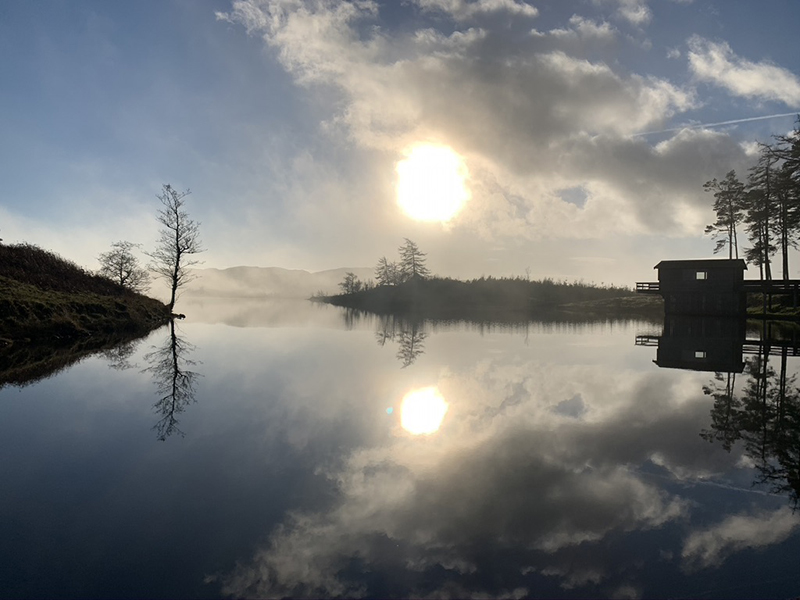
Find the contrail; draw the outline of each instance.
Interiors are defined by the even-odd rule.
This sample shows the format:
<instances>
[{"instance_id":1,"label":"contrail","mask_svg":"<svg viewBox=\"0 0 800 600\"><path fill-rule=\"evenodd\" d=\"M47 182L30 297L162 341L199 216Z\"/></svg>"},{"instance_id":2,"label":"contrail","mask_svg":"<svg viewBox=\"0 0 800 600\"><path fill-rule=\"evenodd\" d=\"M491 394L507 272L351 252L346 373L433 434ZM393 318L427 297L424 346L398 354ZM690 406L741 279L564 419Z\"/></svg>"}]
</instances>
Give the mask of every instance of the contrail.
<instances>
[{"instance_id":1,"label":"contrail","mask_svg":"<svg viewBox=\"0 0 800 600\"><path fill-rule=\"evenodd\" d=\"M642 136L656 134L675 132L685 129L692 129L714 127L736 124L755 121L794 116L798 116L799 112L792 112L790 113L785 113L745 118L720 122L703 124L690 125L654 131L643 132L632 134L634 136Z\"/></svg>"}]
</instances>

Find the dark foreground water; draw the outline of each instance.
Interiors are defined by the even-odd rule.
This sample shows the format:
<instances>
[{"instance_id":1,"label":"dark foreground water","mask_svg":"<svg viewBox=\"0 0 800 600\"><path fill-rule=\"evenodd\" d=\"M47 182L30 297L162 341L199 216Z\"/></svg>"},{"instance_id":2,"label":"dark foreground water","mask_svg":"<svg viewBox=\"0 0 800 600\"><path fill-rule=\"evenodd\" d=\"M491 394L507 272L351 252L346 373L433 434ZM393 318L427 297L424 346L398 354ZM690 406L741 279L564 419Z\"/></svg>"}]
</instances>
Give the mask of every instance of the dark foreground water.
<instances>
[{"instance_id":1,"label":"dark foreground water","mask_svg":"<svg viewBox=\"0 0 800 600\"><path fill-rule=\"evenodd\" d=\"M0 597L392 596L397 597L792 597L800 595L800 515L792 512L798 484L798 358L747 356L747 368L733 380L723 373L658 368L655 348L634 345L637 334L662 332L660 325L629 323L574 325L532 323L523 328L462 325L416 326L348 316L339 309L302 303L208 302L180 307L190 317L173 332L163 328L136 345L92 357L42 382L0 389Z\"/></svg>"}]
</instances>

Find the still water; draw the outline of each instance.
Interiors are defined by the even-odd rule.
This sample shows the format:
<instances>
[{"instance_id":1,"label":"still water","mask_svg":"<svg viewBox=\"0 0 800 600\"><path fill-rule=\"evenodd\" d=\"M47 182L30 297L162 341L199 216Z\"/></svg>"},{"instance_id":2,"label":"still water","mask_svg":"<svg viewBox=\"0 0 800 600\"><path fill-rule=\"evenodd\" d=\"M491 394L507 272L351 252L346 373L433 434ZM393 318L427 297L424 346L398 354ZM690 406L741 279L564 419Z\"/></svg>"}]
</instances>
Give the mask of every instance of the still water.
<instances>
[{"instance_id":1,"label":"still water","mask_svg":"<svg viewBox=\"0 0 800 600\"><path fill-rule=\"evenodd\" d=\"M199 597L240 596L521 597L790 597L800 595L800 513L793 513L798 475L798 358L748 356L745 371L734 378L708 371L658 368L655 347L635 346L636 335L660 335L661 324L634 322L523 325L421 324L350 315L338 308L301 302L264 303L206 301L180 306L190 318L127 347L89 357L69 369L32 385L0 388L0 519L0 597Z\"/></svg>"}]
</instances>

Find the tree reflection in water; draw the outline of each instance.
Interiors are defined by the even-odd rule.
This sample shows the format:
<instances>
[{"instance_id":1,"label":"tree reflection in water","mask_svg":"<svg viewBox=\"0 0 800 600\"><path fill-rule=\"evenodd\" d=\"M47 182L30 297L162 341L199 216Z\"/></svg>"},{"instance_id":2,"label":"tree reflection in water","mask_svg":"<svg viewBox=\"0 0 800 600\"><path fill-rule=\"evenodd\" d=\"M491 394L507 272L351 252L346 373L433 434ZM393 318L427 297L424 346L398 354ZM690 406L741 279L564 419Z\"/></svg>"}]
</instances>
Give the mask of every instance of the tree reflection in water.
<instances>
[{"instance_id":1,"label":"tree reflection in water","mask_svg":"<svg viewBox=\"0 0 800 600\"><path fill-rule=\"evenodd\" d=\"M142 339L140 339L127 342L101 352L102 356L108 361L109 368L121 371L137 367L138 365L131 363L130 359L134 354Z\"/></svg>"},{"instance_id":2,"label":"tree reflection in water","mask_svg":"<svg viewBox=\"0 0 800 600\"><path fill-rule=\"evenodd\" d=\"M197 348L177 334L174 320L170 320L169 335L165 342L143 357L151 365L142 372L150 373L157 387L158 400L154 405L154 410L162 417L153 428L157 433L158 439L162 441L173 434L186 435L179 428L178 416L185 410L187 406L195 401L197 378L202 375L189 369L198 363L188 357Z\"/></svg>"},{"instance_id":3,"label":"tree reflection in water","mask_svg":"<svg viewBox=\"0 0 800 600\"><path fill-rule=\"evenodd\" d=\"M424 342L428 335L421 330L422 326L419 322L411 322L402 320L395 317L381 317L375 334L378 345L383 346L389 341L398 343L397 359L402 363L402 369L412 365L425 351Z\"/></svg>"},{"instance_id":4,"label":"tree reflection in water","mask_svg":"<svg viewBox=\"0 0 800 600\"><path fill-rule=\"evenodd\" d=\"M757 354L746 359L744 373L747 378L738 397L735 390L735 374L716 373L714 380L704 387L704 393L714 398L710 429L701 432L702 437L711 442L720 442L728 452L734 443L741 440L746 454L753 462L760 475L754 484L767 484L773 494L789 494L794 510L800 502L800 392L795 375L787 376L787 357L791 349L784 345L773 349L768 338L758 346ZM777 371L770 363L771 355L780 355L780 365Z\"/></svg>"}]
</instances>

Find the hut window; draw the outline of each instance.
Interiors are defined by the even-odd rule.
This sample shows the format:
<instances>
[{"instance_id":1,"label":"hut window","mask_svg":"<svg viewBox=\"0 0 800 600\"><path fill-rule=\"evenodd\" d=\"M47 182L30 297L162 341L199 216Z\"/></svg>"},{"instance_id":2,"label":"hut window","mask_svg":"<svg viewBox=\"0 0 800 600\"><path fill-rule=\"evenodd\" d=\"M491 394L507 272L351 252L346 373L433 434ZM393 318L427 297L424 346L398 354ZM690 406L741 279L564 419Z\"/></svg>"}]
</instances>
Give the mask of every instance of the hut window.
<instances>
[{"instance_id":1,"label":"hut window","mask_svg":"<svg viewBox=\"0 0 800 600\"><path fill-rule=\"evenodd\" d=\"M704 359L708 356L707 355L706 351L696 351L695 350L694 355L696 359Z\"/></svg>"},{"instance_id":2,"label":"hut window","mask_svg":"<svg viewBox=\"0 0 800 600\"><path fill-rule=\"evenodd\" d=\"M708 272L706 271L697 271L696 274L696 280L707 280L708 276Z\"/></svg>"}]
</instances>

